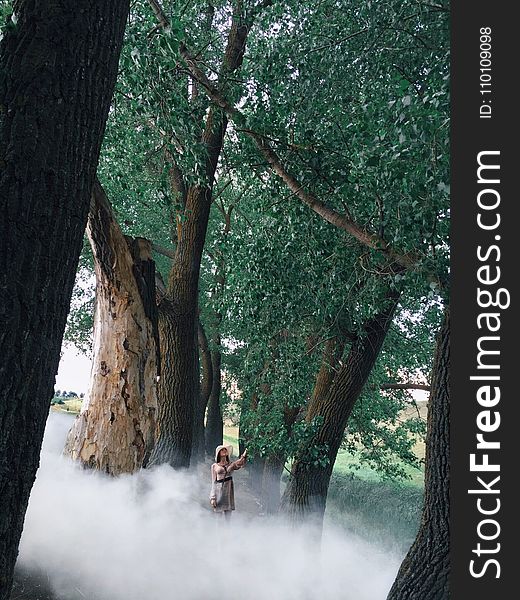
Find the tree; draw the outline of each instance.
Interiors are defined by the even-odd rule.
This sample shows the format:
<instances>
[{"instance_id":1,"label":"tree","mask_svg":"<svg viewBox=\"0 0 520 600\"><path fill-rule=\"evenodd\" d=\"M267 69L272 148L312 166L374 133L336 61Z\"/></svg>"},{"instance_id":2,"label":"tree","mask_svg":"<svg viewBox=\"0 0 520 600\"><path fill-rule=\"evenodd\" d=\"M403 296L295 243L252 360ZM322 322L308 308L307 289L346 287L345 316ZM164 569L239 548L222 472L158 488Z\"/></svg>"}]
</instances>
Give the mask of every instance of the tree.
<instances>
[{"instance_id":1,"label":"tree","mask_svg":"<svg viewBox=\"0 0 520 600\"><path fill-rule=\"evenodd\" d=\"M363 340L374 323L388 308L388 297L396 291L401 291L400 316L414 302L430 303L446 278L448 213L447 124L447 27L443 6L404 2L347 4L340 12L336 2L327 1L314 8L296 1L258 3L273 8L262 15L260 32L248 36L248 56L240 71L243 86L233 76L222 84L215 77L222 67L223 33L232 15L226 2L216 12L222 26L212 28L215 35L208 38L199 2L189 6L199 17L190 21L187 10L180 21L168 23L159 10L160 22L167 35L151 36L155 57L162 53L169 57L169 64L158 71L164 76L146 77L127 97L137 113L146 115L139 127L161 134L154 156L161 156L171 181L169 205L173 244L178 248L185 226L201 231L193 209L187 210L186 190L206 185L207 145L200 143L209 114L232 120L219 152L209 196L196 206L202 208L241 182L256 181L253 200L271 204L263 229L249 218L249 235L281 237L295 216L278 208L298 200L313 211L300 224L300 240L316 234L318 219L335 226L339 243L330 256L343 260L343 270L352 272L352 279L346 279L342 297L327 281L320 282L319 295L312 279L293 286L285 312L276 314L290 338L302 345L306 338L317 335L323 341L339 333L330 327L338 323L337 303L344 303L340 334L347 334L346 365L362 361L366 372L348 381L348 369L321 388L321 402L316 396L309 404L308 432L314 427L314 445L304 442L318 460L327 454L320 467L326 477L342 439L341 427L332 427L336 415L351 414L376 357L369 344L363 361ZM302 360L302 365L275 366L267 376L270 391L255 401L256 424L266 434L283 429L283 401L272 379L291 384L295 371L309 372L311 361ZM306 284L329 310L321 328L299 327L293 314L294 294L305 295ZM192 430L185 398L174 394L171 414L179 417L166 435L164 456L176 438L186 450ZM242 379L253 385L264 360L258 339L251 340L246 330L234 339L258 359ZM261 311L277 306L268 300L281 273L266 267L260 293L255 300ZM226 286L238 291L246 278L234 273L237 264L227 261ZM131 48L136 66L149 66L152 59L143 46ZM290 388L301 396L296 405L306 406L313 380ZM193 293L190 297L189 315L198 315L202 298ZM319 43L324 23L336 36L324 45ZM261 259L268 267L275 244L269 244ZM203 268L203 257L191 253L198 276ZM320 485L318 506L325 507L326 485ZM303 489L311 490L304 469L298 470ZM145 92L147 87L159 92L147 106ZM265 351L274 333L271 329L262 337ZM212 224L210 210L206 231L197 238L207 244L207 230ZM187 376L183 365L176 365L181 379ZM191 349L183 359L194 367ZM237 320L258 316L236 312ZM385 331L380 330L374 348L378 348ZM320 253L328 254L327 235ZM313 377L321 372L320 364L314 364ZM197 379L189 376L186 391ZM175 330L175 318L165 329ZM195 345L191 332L186 343ZM204 90L211 102L202 100ZM340 390L351 391L348 399Z\"/></svg>"},{"instance_id":2,"label":"tree","mask_svg":"<svg viewBox=\"0 0 520 600\"><path fill-rule=\"evenodd\" d=\"M220 107L210 106L206 113L192 102L191 111L201 119L197 124L199 131L192 142L191 152L198 155L195 173L188 174L179 167L179 151L170 141L171 185L180 205L180 210L171 219L177 223L175 257L169 274L167 295L162 299L159 325L161 344L164 354L173 360L164 363L159 390L160 395L158 440L150 458L150 464L166 462L175 467L189 467L192 448L194 407L198 400L198 370L196 366L198 307L200 268L212 201L215 176L223 145L228 122L226 114ZM227 95L232 87L230 80L242 65L247 37L252 25L252 16L244 13L242 5L238 2L233 9L229 31L218 69L217 87ZM153 8L166 35L172 27L157 2L152 2ZM202 29L207 34L213 22L213 11L206 6ZM192 98L197 96L193 88Z\"/></svg>"},{"instance_id":3,"label":"tree","mask_svg":"<svg viewBox=\"0 0 520 600\"><path fill-rule=\"evenodd\" d=\"M65 452L85 466L98 469L110 474L131 473L142 467L146 462L155 442L157 399L156 379L160 366L154 263L151 259L151 245L147 240L130 238L123 236L101 184L96 180L93 190L87 230L95 261L96 275L96 304L94 334L94 353L89 395L68 435Z\"/></svg>"},{"instance_id":4,"label":"tree","mask_svg":"<svg viewBox=\"0 0 520 600\"><path fill-rule=\"evenodd\" d=\"M277 57L276 67L267 62L252 72L255 84L243 111L227 100L208 78L195 55L184 48L183 57L192 75L201 85L214 103L224 109L239 131L249 138L274 175L287 187L289 192L326 221L356 239L362 247L357 255L367 270L380 273L380 282L371 313L359 328L372 330L372 320L385 313L383 299L396 290L405 290L407 297L428 297L428 284L437 289L446 280L447 161L443 159L448 141L445 131L447 120L447 97L446 20L440 7L422 7L417 13L415 3L389 4L384 8L367 5L336 13L331 3L322 3L316 12L309 12L305 6L287 6L287 13L296 25L287 40L267 37L258 41ZM342 436L341 428L334 427L334 419L357 401L362 388L356 375L351 385L337 376L338 389L352 390L352 398L338 392L331 408L323 397L313 414L323 417L321 445L330 448L329 462L333 462ZM349 42L324 65L320 48L311 47L300 29L318 27L327 16L330 27L341 25L348 34L337 43ZM301 498L300 506L325 508L326 488L324 484L319 493L320 499ZM301 468L297 476L308 495L313 491L310 470ZM361 379L366 381L377 355L362 363L367 368ZM352 345L354 364L360 359L359 342ZM288 87L299 100L295 107L288 103ZM343 123L339 110L348 106L348 123ZM270 78L269 93L266 101L264 84L267 72ZM335 76L329 79L323 75L324 70L334 68ZM324 85L314 85L316 73ZM268 119L264 108L266 102L271 108ZM382 340L377 340L373 348L380 347ZM341 76L342 86L335 84ZM287 122L294 125L287 131Z\"/></svg>"},{"instance_id":5,"label":"tree","mask_svg":"<svg viewBox=\"0 0 520 600\"><path fill-rule=\"evenodd\" d=\"M72 5L43 0L37 1L14 1L15 18L6 24L0 44L0 209L3 215L0 225L0 377L3 383L0 401L0 599L7 600L12 584L12 576L29 496L39 462L39 454L60 356L60 349L76 271L103 134L117 72L118 61L128 9L128 1L80 0Z\"/></svg>"},{"instance_id":6,"label":"tree","mask_svg":"<svg viewBox=\"0 0 520 600\"><path fill-rule=\"evenodd\" d=\"M450 385L450 313L447 307L442 326L438 336L430 401L428 409L428 427L425 482L425 498L420 529L414 542L403 562L388 596L388 600L411 600L417 598L428 600L445 600L449 599L450 547L450 529L449 525L450 503L449 491L450 485L450 442L449 413Z\"/></svg>"}]
</instances>

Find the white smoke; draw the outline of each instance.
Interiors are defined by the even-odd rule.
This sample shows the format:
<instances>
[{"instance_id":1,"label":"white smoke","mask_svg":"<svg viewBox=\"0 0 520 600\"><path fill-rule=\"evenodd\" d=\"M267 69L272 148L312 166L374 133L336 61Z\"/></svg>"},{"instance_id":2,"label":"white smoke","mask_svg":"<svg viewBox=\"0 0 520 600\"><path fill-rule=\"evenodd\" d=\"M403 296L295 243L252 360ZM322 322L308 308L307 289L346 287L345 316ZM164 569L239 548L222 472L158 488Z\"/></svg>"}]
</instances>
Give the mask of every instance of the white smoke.
<instances>
[{"instance_id":1,"label":"white smoke","mask_svg":"<svg viewBox=\"0 0 520 600\"><path fill-rule=\"evenodd\" d=\"M212 513L209 506L209 472L204 480L197 474L180 474L165 466L134 475L113 478L81 469L60 455L71 419L52 412L47 425L40 469L31 496L20 548L19 567L45 572L57 597L67 600L74 595L99 600L164 600L169 597L187 600L237 599L244 600L305 600L310 599L385 600L402 558L327 526L320 546L308 531L296 531L276 521L241 512L240 489L236 494L237 509L228 524ZM234 476L236 483L244 473L239 471Z\"/></svg>"}]
</instances>

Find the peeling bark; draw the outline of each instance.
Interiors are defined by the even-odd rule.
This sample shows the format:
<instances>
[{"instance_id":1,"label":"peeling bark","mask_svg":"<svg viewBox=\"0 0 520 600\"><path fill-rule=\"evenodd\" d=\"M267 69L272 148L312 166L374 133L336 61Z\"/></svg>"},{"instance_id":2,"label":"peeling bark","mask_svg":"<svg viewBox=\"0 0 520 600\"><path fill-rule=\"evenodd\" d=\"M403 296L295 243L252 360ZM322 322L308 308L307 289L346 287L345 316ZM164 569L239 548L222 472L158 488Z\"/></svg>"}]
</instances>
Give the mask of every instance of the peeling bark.
<instances>
[{"instance_id":1,"label":"peeling bark","mask_svg":"<svg viewBox=\"0 0 520 600\"><path fill-rule=\"evenodd\" d=\"M133 472L145 465L155 441L157 355L155 333L157 329L157 310L155 302L155 270L151 255L151 244L143 239L124 238L101 186L97 181L93 191L87 231L94 255L96 279L96 304L94 330L94 354L89 393L68 435L64 452L85 466L114 475Z\"/></svg>"}]
</instances>

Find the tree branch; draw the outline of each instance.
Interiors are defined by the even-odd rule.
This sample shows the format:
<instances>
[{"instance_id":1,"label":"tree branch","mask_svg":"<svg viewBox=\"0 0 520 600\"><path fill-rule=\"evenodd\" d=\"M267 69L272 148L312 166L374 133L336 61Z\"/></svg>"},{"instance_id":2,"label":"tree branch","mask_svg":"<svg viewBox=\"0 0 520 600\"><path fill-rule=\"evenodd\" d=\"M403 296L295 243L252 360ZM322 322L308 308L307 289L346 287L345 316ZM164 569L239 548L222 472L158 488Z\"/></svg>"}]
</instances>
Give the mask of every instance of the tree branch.
<instances>
[{"instance_id":1,"label":"tree branch","mask_svg":"<svg viewBox=\"0 0 520 600\"><path fill-rule=\"evenodd\" d=\"M389 383L383 384L380 387L381 390L387 390L391 389L402 390L419 390L430 391L431 387L427 384L405 383Z\"/></svg>"},{"instance_id":2,"label":"tree branch","mask_svg":"<svg viewBox=\"0 0 520 600\"><path fill-rule=\"evenodd\" d=\"M174 259L175 257L175 251L162 246L152 242L152 249L159 254L160 254L169 258Z\"/></svg>"},{"instance_id":3,"label":"tree branch","mask_svg":"<svg viewBox=\"0 0 520 600\"><path fill-rule=\"evenodd\" d=\"M160 3L156 0L148 0L157 19L161 27L166 30L169 30L170 26L169 20L164 12Z\"/></svg>"},{"instance_id":4,"label":"tree branch","mask_svg":"<svg viewBox=\"0 0 520 600\"><path fill-rule=\"evenodd\" d=\"M361 243L371 248L382 252L403 269L411 269L417 266L419 258L411 253L400 253L381 237L364 229L347 216L328 206L305 189L303 185L283 167L282 162L263 135L243 126L242 131L251 138L272 169L286 184L289 189L304 203L328 222L350 234ZM183 59L194 76L204 88L212 101L221 108L239 125L245 125L246 118L239 110L230 104L199 67L196 60L191 56L185 44L181 44L180 52Z\"/></svg>"}]
</instances>

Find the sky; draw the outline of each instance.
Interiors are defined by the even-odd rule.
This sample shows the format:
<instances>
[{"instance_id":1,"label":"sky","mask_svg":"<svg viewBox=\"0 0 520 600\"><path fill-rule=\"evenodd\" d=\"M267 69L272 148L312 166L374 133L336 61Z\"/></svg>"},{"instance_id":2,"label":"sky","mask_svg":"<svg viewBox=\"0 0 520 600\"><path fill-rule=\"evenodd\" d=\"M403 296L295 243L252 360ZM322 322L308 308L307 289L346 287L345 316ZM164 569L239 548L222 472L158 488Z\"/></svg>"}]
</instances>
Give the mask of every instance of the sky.
<instances>
[{"instance_id":1,"label":"sky","mask_svg":"<svg viewBox=\"0 0 520 600\"><path fill-rule=\"evenodd\" d=\"M62 347L62 354L55 382L55 390L66 391L73 391L79 394L88 392L88 388L91 368L91 359L81 353L71 344L64 343Z\"/></svg>"}]
</instances>

